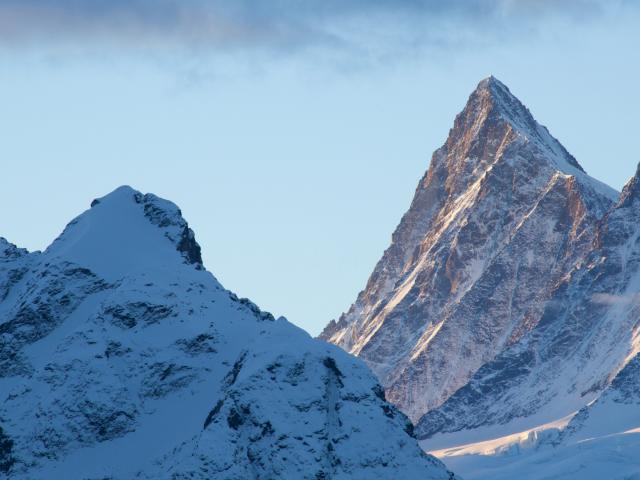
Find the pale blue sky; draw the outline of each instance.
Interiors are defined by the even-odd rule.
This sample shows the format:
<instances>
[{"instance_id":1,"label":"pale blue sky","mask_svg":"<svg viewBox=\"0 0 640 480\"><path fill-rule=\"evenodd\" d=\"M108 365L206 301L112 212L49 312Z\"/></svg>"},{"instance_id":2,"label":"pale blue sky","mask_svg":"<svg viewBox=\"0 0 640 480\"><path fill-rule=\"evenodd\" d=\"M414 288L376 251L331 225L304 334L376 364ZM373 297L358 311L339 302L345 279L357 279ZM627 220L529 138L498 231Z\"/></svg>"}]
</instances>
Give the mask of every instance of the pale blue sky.
<instances>
[{"instance_id":1,"label":"pale blue sky","mask_svg":"<svg viewBox=\"0 0 640 480\"><path fill-rule=\"evenodd\" d=\"M35 18L16 1L0 1L0 97L1 113L0 235L28 249L44 249L71 218L89 206L90 200L124 184L171 199L181 207L202 246L206 266L230 289L314 333L348 307L364 284L406 208L435 148L443 144L452 121L479 80L492 73L505 83L576 157L588 173L619 189L632 174L640 158L637 145L640 104L640 17L633 3L620 2L615 9L599 9L597 0L568 2L562 11L549 1L507 0L494 2L456 1L450 10L433 1L373 2L328 2L322 13L315 7L285 9L287 2L270 2L281 10L251 10L252 2L241 2L252 14L229 12L225 2L211 2L223 10L205 9L209 21L174 22L173 15L190 18L163 0L158 17L151 16L153 1L114 2L118 12L78 9L82 2L62 1ZM225 19L223 34L213 35L220 15ZM133 4L136 15L126 12Z\"/></svg>"}]
</instances>

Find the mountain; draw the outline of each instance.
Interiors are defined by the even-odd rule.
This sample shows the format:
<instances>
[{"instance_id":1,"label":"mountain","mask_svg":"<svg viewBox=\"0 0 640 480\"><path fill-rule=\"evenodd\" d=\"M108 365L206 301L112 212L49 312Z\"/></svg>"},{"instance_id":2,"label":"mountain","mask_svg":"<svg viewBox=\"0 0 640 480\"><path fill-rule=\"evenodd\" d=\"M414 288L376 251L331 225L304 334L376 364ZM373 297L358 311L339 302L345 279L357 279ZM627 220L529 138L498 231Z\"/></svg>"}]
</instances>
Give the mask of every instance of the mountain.
<instances>
[{"instance_id":1,"label":"mountain","mask_svg":"<svg viewBox=\"0 0 640 480\"><path fill-rule=\"evenodd\" d=\"M93 202L91 208L77 217L45 251L29 253L0 238L0 478L95 479L376 479L385 478L454 479L454 475L419 448L407 418L386 400L382 389L365 365L336 347L310 338L305 332L228 291L204 268L196 238L174 203L123 187Z\"/></svg>"},{"instance_id":2,"label":"mountain","mask_svg":"<svg viewBox=\"0 0 640 480\"><path fill-rule=\"evenodd\" d=\"M414 421L435 410L469 382L478 371L528 335L548 318L549 301L557 284L592 248L599 222L616 201L618 193L589 176L559 142L533 118L528 109L497 79L490 77L481 81L456 119L445 144L434 153L428 170L420 181L410 207L393 234L391 245L384 253L364 288L348 311L326 327L320 337L363 359L376 373L391 400ZM420 426L422 433L440 428Z\"/></svg>"},{"instance_id":3,"label":"mountain","mask_svg":"<svg viewBox=\"0 0 640 480\"><path fill-rule=\"evenodd\" d=\"M414 420L420 444L468 480L613 479L640 479L640 274L640 167L620 195L585 174L582 168L511 93L496 78L482 80L457 118L444 146L437 150L410 206L393 235L392 242L349 312L327 326L321 337L363 358L379 376L391 399Z\"/></svg>"},{"instance_id":4,"label":"mountain","mask_svg":"<svg viewBox=\"0 0 640 480\"><path fill-rule=\"evenodd\" d=\"M623 189L620 199L598 224L592 250L557 285L538 326L492 361L478 370L469 383L459 390L440 407L427 413L418 423L417 430L425 449L432 451L468 480L552 479L561 480L601 480L637 480L640 476L640 305L640 171Z\"/></svg>"},{"instance_id":5,"label":"mountain","mask_svg":"<svg viewBox=\"0 0 640 480\"><path fill-rule=\"evenodd\" d=\"M626 185L617 203L598 224L591 249L554 288L539 323L516 343L478 370L469 383L455 393L441 407L426 414L418 424L419 435L424 438L448 432L461 432L458 437L464 436L466 431L499 424L506 428L527 428L580 412L570 423L563 435L574 438L566 432L588 431L595 435L585 424L600 416L599 424L609 429L611 434L639 427L640 381L638 370L640 341L640 171ZM629 403L633 404L635 413L629 417L624 411ZM625 425L616 423L631 421Z\"/></svg>"}]
</instances>

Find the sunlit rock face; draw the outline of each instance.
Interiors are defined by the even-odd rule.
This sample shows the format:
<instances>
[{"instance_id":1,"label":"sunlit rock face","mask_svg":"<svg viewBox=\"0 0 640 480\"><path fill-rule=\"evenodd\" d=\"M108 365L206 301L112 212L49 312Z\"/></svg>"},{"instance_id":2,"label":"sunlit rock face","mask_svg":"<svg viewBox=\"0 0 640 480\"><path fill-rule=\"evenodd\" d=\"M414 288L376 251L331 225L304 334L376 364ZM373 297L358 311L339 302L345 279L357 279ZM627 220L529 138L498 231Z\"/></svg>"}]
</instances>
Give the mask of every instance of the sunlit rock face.
<instances>
[{"instance_id":1,"label":"sunlit rock face","mask_svg":"<svg viewBox=\"0 0 640 480\"><path fill-rule=\"evenodd\" d=\"M520 419L520 426L529 427L565 416L580 410L563 435L568 441L590 432L595 436L617 433L640 427L638 359L640 348L640 222L640 177L637 172L624 188L619 200L597 225L591 250L584 255L553 288L537 326L477 371L469 383L455 393L439 408L426 414L418 423L418 434L424 438L438 433L463 431L489 425L504 424Z\"/></svg>"},{"instance_id":2,"label":"sunlit rock face","mask_svg":"<svg viewBox=\"0 0 640 480\"><path fill-rule=\"evenodd\" d=\"M383 390L365 364L336 347L314 339L282 318L278 319L223 288L203 266L196 238L174 204L150 194L144 195L125 186L92 203L92 207L70 223L60 237L42 253L29 253L0 238L0 478L23 479L245 479L455 479L438 460L421 452L407 417L386 401Z\"/></svg>"},{"instance_id":3,"label":"sunlit rock face","mask_svg":"<svg viewBox=\"0 0 640 480\"><path fill-rule=\"evenodd\" d=\"M445 144L434 153L428 171L419 183L411 206L392 235L392 243L376 266L366 286L349 310L326 328L320 337L362 358L373 369L386 389L388 397L415 421L439 406L470 381L475 373L538 327L556 285L592 248L598 224L617 198L618 193L588 176L564 148L495 77L482 80L456 119Z\"/></svg>"}]
</instances>

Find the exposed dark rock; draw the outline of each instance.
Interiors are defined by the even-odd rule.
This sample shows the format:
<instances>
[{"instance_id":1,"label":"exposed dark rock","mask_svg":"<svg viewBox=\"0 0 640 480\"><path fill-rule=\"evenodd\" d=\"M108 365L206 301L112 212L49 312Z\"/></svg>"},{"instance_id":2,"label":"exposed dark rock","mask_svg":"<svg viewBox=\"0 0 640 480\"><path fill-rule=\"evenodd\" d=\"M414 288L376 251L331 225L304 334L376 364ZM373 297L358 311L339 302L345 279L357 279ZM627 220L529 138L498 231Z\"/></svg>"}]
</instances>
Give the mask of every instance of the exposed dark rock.
<instances>
[{"instance_id":1,"label":"exposed dark rock","mask_svg":"<svg viewBox=\"0 0 640 480\"><path fill-rule=\"evenodd\" d=\"M211 423L215 418L220 411L224 403L224 401L223 400L219 400L214 407L209 413L206 418L204 422L203 429L206 429Z\"/></svg>"},{"instance_id":2,"label":"exposed dark rock","mask_svg":"<svg viewBox=\"0 0 640 480\"><path fill-rule=\"evenodd\" d=\"M85 414L87 418L88 424L95 434L98 441L105 441L120 437L129 432L134 431L135 417L135 413L128 412L120 410L116 411L102 410L96 410L94 405L86 401L85 406L86 409Z\"/></svg>"},{"instance_id":3,"label":"exposed dark rock","mask_svg":"<svg viewBox=\"0 0 640 480\"><path fill-rule=\"evenodd\" d=\"M166 234L176 245L176 249L181 252L188 263L196 265L197 268L202 268L201 248L195 239L195 235L183 218L180 209L173 204L162 200L152 194L136 197L136 201L144 205L144 213L151 223L161 228L174 227L180 231L175 237L171 234Z\"/></svg>"},{"instance_id":4,"label":"exposed dark rock","mask_svg":"<svg viewBox=\"0 0 640 480\"><path fill-rule=\"evenodd\" d=\"M14 443L12 439L4 432L2 427L0 425L0 472L8 474L15 462L15 458L13 456L13 449Z\"/></svg>"},{"instance_id":5,"label":"exposed dark rock","mask_svg":"<svg viewBox=\"0 0 640 480\"><path fill-rule=\"evenodd\" d=\"M177 247L178 251L182 252L189 263L200 265L204 264L203 263L201 255L201 248L195 239L195 235L191 229L185 226L183 230Z\"/></svg>"},{"instance_id":6,"label":"exposed dark rock","mask_svg":"<svg viewBox=\"0 0 640 480\"><path fill-rule=\"evenodd\" d=\"M163 397L190 384L196 375L192 368L185 365L177 365L173 363L157 362L152 365L144 383L144 392L146 396L153 397Z\"/></svg>"},{"instance_id":7,"label":"exposed dark rock","mask_svg":"<svg viewBox=\"0 0 640 480\"><path fill-rule=\"evenodd\" d=\"M215 353L216 351L215 345L216 341L215 337L209 333L203 333L189 339L180 339L175 343L179 346L181 350L190 355L197 355L211 353Z\"/></svg>"},{"instance_id":8,"label":"exposed dark rock","mask_svg":"<svg viewBox=\"0 0 640 480\"><path fill-rule=\"evenodd\" d=\"M131 349L127 347L123 347L122 343L115 341L110 341L107 345L104 354L106 358L116 357L120 357L125 355L131 351Z\"/></svg>"},{"instance_id":9,"label":"exposed dark rock","mask_svg":"<svg viewBox=\"0 0 640 480\"><path fill-rule=\"evenodd\" d=\"M381 400L386 402L386 397L384 389L381 385L377 384L372 390L376 396L377 397Z\"/></svg>"},{"instance_id":10,"label":"exposed dark rock","mask_svg":"<svg viewBox=\"0 0 640 480\"><path fill-rule=\"evenodd\" d=\"M243 352L233 365L231 369L227 374L224 379L224 383L226 387L232 386L235 382L242 368L245 359L248 352Z\"/></svg>"},{"instance_id":11,"label":"exposed dark rock","mask_svg":"<svg viewBox=\"0 0 640 480\"><path fill-rule=\"evenodd\" d=\"M153 304L146 302L139 301L137 302L131 302L121 305L109 305L104 308L102 316L117 326L124 329L129 329L134 327L139 324L146 326L162 321L164 319L175 315L171 306L160 304Z\"/></svg>"},{"instance_id":12,"label":"exposed dark rock","mask_svg":"<svg viewBox=\"0 0 640 480\"><path fill-rule=\"evenodd\" d=\"M394 418L395 415L393 410L390 405L386 404L382 404L381 407L385 415L386 416L390 418Z\"/></svg>"},{"instance_id":13,"label":"exposed dark rock","mask_svg":"<svg viewBox=\"0 0 640 480\"><path fill-rule=\"evenodd\" d=\"M249 413L248 409L243 409L241 413L236 409L232 407L227 418L228 426L236 431L245 422L245 418Z\"/></svg>"},{"instance_id":14,"label":"exposed dark rock","mask_svg":"<svg viewBox=\"0 0 640 480\"><path fill-rule=\"evenodd\" d=\"M323 362L324 365L335 374L337 378L343 378L343 374L342 373L338 368L335 361L332 357L326 357Z\"/></svg>"},{"instance_id":15,"label":"exposed dark rock","mask_svg":"<svg viewBox=\"0 0 640 480\"><path fill-rule=\"evenodd\" d=\"M240 298L235 294L229 291L229 296L231 300L238 303L253 313L259 320L266 321L275 321L275 319L271 313L262 311L257 305L250 300L246 298Z\"/></svg>"}]
</instances>

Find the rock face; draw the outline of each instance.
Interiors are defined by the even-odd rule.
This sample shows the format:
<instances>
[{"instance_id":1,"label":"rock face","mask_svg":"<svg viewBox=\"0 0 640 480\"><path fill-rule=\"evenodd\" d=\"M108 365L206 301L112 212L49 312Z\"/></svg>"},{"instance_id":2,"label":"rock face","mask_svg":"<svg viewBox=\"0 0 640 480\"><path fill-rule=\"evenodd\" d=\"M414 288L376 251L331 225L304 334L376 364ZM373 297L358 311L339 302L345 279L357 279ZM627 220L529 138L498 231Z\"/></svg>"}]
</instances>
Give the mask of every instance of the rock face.
<instances>
[{"instance_id":1,"label":"rock face","mask_svg":"<svg viewBox=\"0 0 640 480\"><path fill-rule=\"evenodd\" d=\"M627 429L640 427L640 416L628 416L621 405L635 402L635 412L638 412L638 353L640 349L640 219L640 176L637 172L624 189L618 202L598 224L591 248L554 288L537 325L523 337L477 371L469 383L455 393L439 408L426 414L419 422L418 430L420 437L429 437L436 433L462 431L490 425L506 424L518 419L529 419L528 428L535 422L551 421L582 409L569 426L568 431L577 431L586 419L606 410L610 414L601 418L600 424L614 429L616 420L634 420L625 425Z\"/></svg>"},{"instance_id":2,"label":"rock face","mask_svg":"<svg viewBox=\"0 0 640 480\"><path fill-rule=\"evenodd\" d=\"M388 397L415 421L441 405L468 382L477 372L540 326L556 284L590 251L596 238L596 226L617 198L617 192L589 177L565 149L496 78L490 77L480 83L457 118L445 144L434 153L429 169L419 183L412 204L392 236L392 243L376 266L366 286L348 311L326 327L321 337L362 358L375 371L386 389Z\"/></svg>"},{"instance_id":3,"label":"rock face","mask_svg":"<svg viewBox=\"0 0 640 480\"><path fill-rule=\"evenodd\" d=\"M469 382L438 408L427 413L418 423L416 430L425 448L446 448L442 455L447 464L467 478L479 480L536 479L545 478L598 480L602 478L621 480L638 478L640 445L640 173L636 174L624 189L618 202L597 225L592 248L555 286L538 325L490 362L482 366ZM490 458L485 451L491 448L498 448Z\"/></svg>"},{"instance_id":4,"label":"rock face","mask_svg":"<svg viewBox=\"0 0 640 480\"><path fill-rule=\"evenodd\" d=\"M278 319L224 289L202 265L198 243L176 206L170 202L123 187L92 203L92 208L71 222L59 238L42 253L26 253L0 238L0 478L173 479L377 479L381 478L452 479L453 475L436 459L421 452L407 418L385 400L383 391L366 365L337 348L314 340L282 318Z\"/></svg>"}]
</instances>

